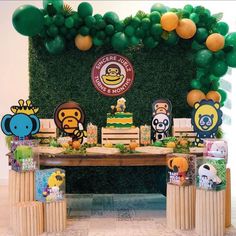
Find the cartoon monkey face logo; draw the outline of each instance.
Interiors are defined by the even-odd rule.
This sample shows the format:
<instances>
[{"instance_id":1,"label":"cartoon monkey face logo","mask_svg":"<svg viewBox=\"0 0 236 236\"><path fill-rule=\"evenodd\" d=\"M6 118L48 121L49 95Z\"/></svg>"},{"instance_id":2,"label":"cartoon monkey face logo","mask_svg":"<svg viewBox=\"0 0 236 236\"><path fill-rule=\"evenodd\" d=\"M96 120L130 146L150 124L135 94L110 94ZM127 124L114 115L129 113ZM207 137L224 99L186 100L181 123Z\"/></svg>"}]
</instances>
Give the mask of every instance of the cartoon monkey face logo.
<instances>
[{"instance_id":1,"label":"cartoon monkey face logo","mask_svg":"<svg viewBox=\"0 0 236 236\"><path fill-rule=\"evenodd\" d=\"M121 74L121 70L119 66L116 64L111 64L107 66L106 70L106 74L101 76L102 79L105 84L110 85L116 85L120 84L123 80L124 79L124 75Z\"/></svg>"},{"instance_id":2,"label":"cartoon monkey face logo","mask_svg":"<svg viewBox=\"0 0 236 236\"><path fill-rule=\"evenodd\" d=\"M81 113L79 109L74 108L72 109L63 109L59 111L58 117L59 119L62 123L62 127L66 133L73 133L76 128L78 127L78 123L81 117Z\"/></svg>"},{"instance_id":3,"label":"cartoon monkey face logo","mask_svg":"<svg viewBox=\"0 0 236 236\"><path fill-rule=\"evenodd\" d=\"M152 106L153 108L153 115L160 114L158 113L167 114L165 115L169 116L171 115L172 107L171 102L167 99L159 99L155 101Z\"/></svg>"},{"instance_id":4,"label":"cartoon monkey face logo","mask_svg":"<svg viewBox=\"0 0 236 236\"><path fill-rule=\"evenodd\" d=\"M60 129L64 132L69 134L73 134L76 129L81 125L79 124L83 124L84 120L84 113L79 105L80 104L78 104L74 102L67 102L69 103L64 103L58 106L55 111L54 115L54 119L57 126Z\"/></svg>"}]
</instances>

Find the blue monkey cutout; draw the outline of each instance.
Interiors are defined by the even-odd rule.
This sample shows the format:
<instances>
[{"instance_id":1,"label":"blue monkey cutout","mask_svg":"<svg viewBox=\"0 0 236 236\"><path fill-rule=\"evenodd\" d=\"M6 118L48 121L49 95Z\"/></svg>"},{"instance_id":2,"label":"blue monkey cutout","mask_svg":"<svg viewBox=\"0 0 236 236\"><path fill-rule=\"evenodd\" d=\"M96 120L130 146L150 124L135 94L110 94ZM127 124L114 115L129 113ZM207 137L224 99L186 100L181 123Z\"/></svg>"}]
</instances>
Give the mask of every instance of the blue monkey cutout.
<instances>
[{"instance_id":1,"label":"blue monkey cutout","mask_svg":"<svg viewBox=\"0 0 236 236\"><path fill-rule=\"evenodd\" d=\"M39 109L36 107L32 106L30 99L26 101L26 105L24 105L24 100L20 99L22 100L19 100L19 106L13 106L11 107L11 111L13 111L13 115L8 114L3 117L1 123L1 128L4 134L8 136L12 135L17 137L20 140L24 140L25 138L38 132L40 127L40 123L39 118L34 114L37 113Z\"/></svg>"}]
</instances>

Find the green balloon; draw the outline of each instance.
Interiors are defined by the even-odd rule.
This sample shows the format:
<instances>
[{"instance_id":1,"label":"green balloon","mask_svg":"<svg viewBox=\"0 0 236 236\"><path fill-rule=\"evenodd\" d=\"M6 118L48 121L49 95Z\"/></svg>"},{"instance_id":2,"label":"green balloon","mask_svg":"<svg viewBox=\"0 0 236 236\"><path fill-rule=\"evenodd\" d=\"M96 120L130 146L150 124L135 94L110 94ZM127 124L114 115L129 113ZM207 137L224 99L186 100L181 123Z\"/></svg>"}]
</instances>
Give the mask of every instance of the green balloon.
<instances>
[{"instance_id":1,"label":"green balloon","mask_svg":"<svg viewBox=\"0 0 236 236\"><path fill-rule=\"evenodd\" d=\"M79 28L79 25L80 27L83 23L83 20L79 15L77 12L73 14L72 17L74 20L74 26L75 28Z\"/></svg>"},{"instance_id":2,"label":"green balloon","mask_svg":"<svg viewBox=\"0 0 236 236\"><path fill-rule=\"evenodd\" d=\"M136 33L135 31L135 35L139 38L141 38L141 39L145 37L145 31L141 28L137 28Z\"/></svg>"},{"instance_id":3,"label":"green balloon","mask_svg":"<svg viewBox=\"0 0 236 236\"><path fill-rule=\"evenodd\" d=\"M96 29L100 30L105 28L106 26L106 22L102 19L98 19L96 22L96 27L95 25Z\"/></svg>"},{"instance_id":4,"label":"green balloon","mask_svg":"<svg viewBox=\"0 0 236 236\"><path fill-rule=\"evenodd\" d=\"M151 8L151 12L156 11L160 12L162 14L166 13L167 11L166 5L165 7L164 5L160 3L158 3L154 4Z\"/></svg>"},{"instance_id":5,"label":"green balloon","mask_svg":"<svg viewBox=\"0 0 236 236\"><path fill-rule=\"evenodd\" d=\"M103 17L105 21L109 24L113 24L114 25L119 22L119 17L115 12L109 11L111 12L106 12Z\"/></svg>"},{"instance_id":6,"label":"green balloon","mask_svg":"<svg viewBox=\"0 0 236 236\"><path fill-rule=\"evenodd\" d=\"M219 33L224 36L228 33L229 29L229 27L227 23L223 22L217 22L216 26L214 27L213 31Z\"/></svg>"},{"instance_id":7,"label":"green balloon","mask_svg":"<svg viewBox=\"0 0 236 236\"><path fill-rule=\"evenodd\" d=\"M214 81L218 82L220 79L220 78L215 76L211 74L209 77L209 79L212 83Z\"/></svg>"},{"instance_id":8,"label":"green balloon","mask_svg":"<svg viewBox=\"0 0 236 236\"><path fill-rule=\"evenodd\" d=\"M149 18L146 17L142 19L141 22L141 26L143 30L148 30L150 28L151 24L151 22Z\"/></svg>"},{"instance_id":9,"label":"green balloon","mask_svg":"<svg viewBox=\"0 0 236 236\"><path fill-rule=\"evenodd\" d=\"M221 102L223 102L224 103L227 99L227 92L222 89L218 89L217 92L219 92L221 96Z\"/></svg>"},{"instance_id":10,"label":"green balloon","mask_svg":"<svg viewBox=\"0 0 236 236\"><path fill-rule=\"evenodd\" d=\"M44 18L44 25L49 26L52 24L53 24L53 18L51 16L47 15L45 15Z\"/></svg>"},{"instance_id":11,"label":"green balloon","mask_svg":"<svg viewBox=\"0 0 236 236\"><path fill-rule=\"evenodd\" d=\"M46 11L48 14L48 15L52 16L56 15L57 11L55 7L54 7L52 3L48 3Z\"/></svg>"},{"instance_id":12,"label":"green balloon","mask_svg":"<svg viewBox=\"0 0 236 236\"><path fill-rule=\"evenodd\" d=\"M219 89L220 85L219 81L214 80L211 82L211 86L210 89L214 91L217 91Z\"/></svg>"},{"instance_id":13,"label":"green balloon","mask_svg":"<svg viewBox=\"0 0 236 236\"><path fill-rule=\"evenodd\" d=\"M182 10L181 13L182 14L182 18L190 18L190 13L188 11ZM178 13L178 12L177 11L177 13Z\"/></svg>"},{"instance_id":14,"label":"green balloon","mask_svg":"<svg viewBox=\"0 0 236 236\"><path fill-rule=\"evenodd\" d=\"M199 22L199 15L196 13L191 13L189 18L196 24Z\"/></svg>"},{"instance_id":15,"label":"green balloon","mask_svg":"<svg viewBox=\"0 0 236 236\"><path fill-rule=\"evenodd\" d=\"M68 32L68 29L64 26L59 29L59 30L61 34L65 36Z\"/></svg>"},{"instance_id":16,"label":"green balloon","mask_svg":"<svg viewBox=\"0 0 236 236\"><path fill-rule=\"evenodd\" d=\"M209 34L206 28L198 28L196 33L195 36L195 40L200 43L201 43L205 42Z\"/></svg>"},{"instance_id":17,"label":"green balloon","mask_svg":"<svg viewBox=\"0 0 236 236\"><path fill-rule=\"evenodd\" d=\"M225 52L222 50L218 51L214 53L215 58L222 59L226 58L225 57Z\"/></svg>"},{"instance_id":18,"label":"green balloon","mask_svg":"<svg viewBox=\"0 0 236 236\"><path fill-rule=\"evenodd\" d=\"M49 53L54 55L59 54L63 52L65 48L65 44L64 40L61 36L57 36L53 39L48 41L46 41L45 46L47 50Z\"/></svg>"},{"instance_id":19,"label":"green balloon","mask_svg":"<svg viewBox=\"0 0 236 236\"><path fill-rule=\"evenodd\" d=\"M133 28L131 25L128 25L125 29L125 34L129 37L133 36L135 32L134 26Z\"/></svg>"},{"instance_id":20,"label":"green balloon","mask_svg":"<svg viewBox=\"0 0 236 236\"><path fill-rule=\"evenodd\" d=\"M140 39L135 36L131 36L133 37L130 37L129 42L131 46L135 46L139 44L140 43Z\"/></svg>"},{"instance_id":21,"label":"green balloon","mask_svg":"<svg viewBox=\"0 0 236 236\"><path fill-rule=\"evenodd\" d=\"M88 28L90 28L96 24L96 19L92 16L87 16L85 19L85 23Z\"/></svg>"},{"instance_id":22,"label":"green balloon","mask_svg":"<svg viewBox=\"0 0 236 236\"><path fill-rule=\"evenodd\" d=\"M63 5L63 0L43 0L43 7L46 11L47 10L48 4L52 4L53 6L57 11L57 12L61 12L63 9L64 3Z\"/></svg>"},{"instance_id":23,"label":"green balloon","mask_svg":"<svg viewBox=\"0 0 236 236\"><path fill-rule=\"evenodd\" d=\"M54 16L53 19L53 23L57 26L62 26L64 24L65 20L64 16L62 14L58 14Z\"/></svg>"},{"instance_id":24,"label":"green balloon","mask_svg":"<svg viewBox=\"0 0 236 236\"><path fill-rule=\"evenodd\" d=\"M200 89L201 88L201 84L199 80L195 79L191 81L191 88L194 89Z\"/></svg>"},{"instance_id":25,"label":"green balloon","mask_svg":"<svg viewBox=\"0 0 236 236\"><path fill-rule=\"evenodd\" d=\"M70 29L71 28L75 27L74 26L74 21L73 17L69 17L65 19L65 26Z\"/></svg>"},{"instance_id":26,"label":"green balloon","mask_svg":"<svg viewBox=\"0 0 236 236\"><path fill-rule=\"evenodd\" d=\"M104 44L103 40L100 39L96 37L94 37L93 40L93 45L98 46L102 46Z\"/></svg>"},{"instance_id":27,"label":"green balloon","mask_svg":"<svg viewBox=\"0 0 236 236\"><path fill-rule=\"evenodd\" d=\"M186 5L185 5L183 9L191 14L193 11L193 6L189 4L188 4Z\"/></svg>"},{"instance_id":28,"label":"green balloon","mask_svg":"<svg viewBox=\"0 0 236 236\"><path fill-rule=\"evenodd\" d=\"M192 49L197 51L206 47L204 45L199 43L195 40L193 41L192 42L191 49L192 47Z\"/></svg>"},{"instance_id":29,"label":"green balloon","mask_svg":"<svg viewBox=\"0 0 236 236\"><path fill-rule=\"evenodd\" d=\"M77 10L80 17L83 18L84 18L93 14L93 8L91 4L87 2L83 2L79 4L78 9L79 10Z\"/></svg>"},{"instance_id":30,"label":"green balloon","mask_svg":"<svg viewBox=\"0 0 236 236\"><path fill-rule=\"evenodd\" d=\"M226 74L227 70L228 70L228 66L227 65L224 61L220 60L221 61L217 61L212 64L211 70L213 75L217 77L221 77Z\"/></svg>"},{"instance_id":31,"label":"green balloon","mask_svg":"<svg viewBox=\"0 0 236 236\"><path fill-rule=\"evenodd\" d=\"M118 51L122 51L122 50L126 49L126 48L128 45L128 40L125 34L121 32L118 32L114 34L112 38L111 43L114 49Z\"/></svg>"},{"instance_id":32,"label":"green balloon","mask_svg":"<svg viewBox=\"0 0 236 236\"><path fill-rule=\"evenodd\" d=\"M44 18L43 14L41 10L31 5L25 5L18 7L14 12L12 17L12 21L13 25L17 32L18 32L23 35L28 36L34 36L38 34L43 30L44 24Z\"/></svg>"},{"instance_id":33,"label":"green balloon","mask_svg":"<svg viewBox=\"0 0 236 236\"><path fill-rule=\"evenodd\" d=\"M156 47L158 43L159 42L155 41L153 37L149 36L150 37L147 37L143 39L143 43L146 48L152 49Z\"/></svg>"},{"instance_id":34,"label":"green balloon","mask_svg":"<svg viewBox=\"0 0 236 236\"><path fill-rule=\"evenodd\" d=\"M201 49L203 50L200 50L196 53L195 60L196 65L200 67L204 67L209 66L213 59L213 54L210 50L206 49Z\"/></svg>"},{"instance_id":35,"label":"green balloon","mask_svg":"<svg viewBox=\"0 0 236 236\"><path fill-rule=\"evenodd\" d=\"M101 14L95 14L94 17L96 20L97 21L104 18L103 17Z\"/></svg>"},{"instance_id":36,"label":"green balloon","mask_svg":"<svg viewBox=\"0 0 236 236\"><path fill-rule=\"evenodd\" d=\"M47 33L49 36L53 37L57 36L59 31L57 26L56 26L53 24L48 28Z\"/></svg>"},{"instance_id":37,"label":"green balloon","mask_svg":"<svg viewBox=\"0 0 236 236\"><path fill-rule=\"evenodd\" d=\"M79 29L79 33L84 36L89 35L89 31L90 31L88 27L84 26L83 26Z\"/></svg>"},{"instance_id":38,"label":"green balloon","mask_svg":"<svg viewBox=\"0 0 236 236\"><path fill-rule=\"evenodd\" d=\"M160 36L162 34L163 30L160 24L153 24L151 27L151 34L154 36Z\"/></svg>"},{"instance_id":39,"label":"green balloon","mask_svg":"<svg viewBox=\"0 0 236 236\"><path fill-rule=\"evenodd\" d=\"M105 29L105 33L110 36L114 34L115 30L114 26L111 24L110 24L106 26Z\"/></svg>"},{"instance_id":40,"label":"green balloon","mask_svg":"<svg viewBox=\"0 0 236 236\"><path fill-rule=\"evenodd\" d=\"M96 35L97 38L103 40L106 38L106 35L104 31L98 31Z\"/></svg>"},{"instance_id":41,"label":"green balloon","mask_svg":"<svg viewBox=\"0 0 236 236\"><path fill-rule=\"evenodd\" d=\"M75 28L71 28L69 31L70 35L73 37L75 37L77 34L77 30Z\"/></svg>"},{"instance_id":42,"label":"green balloon","mask_svg":"<svg viewBox=\"0 0 236 236\"><path fill-rule=\"evenodd\" d=\"M225 46L231 46L236 47L236 32L234 32L229 34L228 34L225 39Z\"/></svg>"},{"instance_id":43,"label":"green balloon","mask_svg":"<svg viewBox=\"0 0 236 236\"><path fill-rule=\"evenodd\" d=\"M161 16L159 12L158 11L154 11L150 13L152 14L149 15L149 17L152 23L160 23Z\"/></svg>"},{"instance_id":44,"label":"green balloon","mask_svg":"<svg viewBox=\"0 0 236 236\"><path fill-rule=\"evenodd\" d=\"M228 66L233 67L235 68L236 66L236 49L235 49L231 51L226 54L226 62Z\"/></svg>"},{"instance_id":45,"label":"green balloon","mask_svg":"<svg viewBox=\"0 0 236 236\"><path fill-rule=\"evenodd\" d=\"M178 35L174 32L176 31L172 31L168 33L168 37L164 42L168 45L176 45L178 43L179 39Z\"/></svg>"},{"instance_id":46,"label":"green balloon","mask_svg":"<svg viewBox=\"0 0 236 236\"><path fill-rule=\"evenodd\" d=\"M141 22L141 20L136 16L134 17L133 17L131 21L131 25L135 28L139 27Z\"/></svg>"},{"instance_id":47,"label":"green balloon","mask_svg":"<svg viewBox=\"0 0 236 236\"><path fill-rule=\"evenodd\" d=\"M116 23L115 26L115 30L118 32L122 32L123 31L125 26L123 22L121 21L120 21Z\"/></svg>"}]
</instances>

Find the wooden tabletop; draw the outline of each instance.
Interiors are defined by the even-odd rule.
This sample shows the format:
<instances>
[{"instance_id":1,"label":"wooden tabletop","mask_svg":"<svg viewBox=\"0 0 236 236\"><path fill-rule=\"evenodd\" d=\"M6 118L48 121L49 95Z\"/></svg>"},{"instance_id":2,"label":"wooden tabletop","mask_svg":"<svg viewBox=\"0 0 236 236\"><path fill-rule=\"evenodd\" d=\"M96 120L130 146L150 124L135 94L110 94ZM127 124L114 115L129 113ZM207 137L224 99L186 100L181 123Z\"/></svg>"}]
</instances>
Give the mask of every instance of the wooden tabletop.
<instances>
[{"instance_id":1,"label":"wooden tabletop","mask_svg":"<svg viewBox=\"0 0 236 236\"><path fill-rule=\"evenodd\" d=\"M50 157L45 154L40 154L40 166L66 166L70 167L81 166L165 166L167 161L166 155L160 154L150 154L136 153L134 154L115 154L111 155L97 154L86 154L84 155L80 154L72 155L64 154L60 154Z\"/></svg>"}]
</instances>

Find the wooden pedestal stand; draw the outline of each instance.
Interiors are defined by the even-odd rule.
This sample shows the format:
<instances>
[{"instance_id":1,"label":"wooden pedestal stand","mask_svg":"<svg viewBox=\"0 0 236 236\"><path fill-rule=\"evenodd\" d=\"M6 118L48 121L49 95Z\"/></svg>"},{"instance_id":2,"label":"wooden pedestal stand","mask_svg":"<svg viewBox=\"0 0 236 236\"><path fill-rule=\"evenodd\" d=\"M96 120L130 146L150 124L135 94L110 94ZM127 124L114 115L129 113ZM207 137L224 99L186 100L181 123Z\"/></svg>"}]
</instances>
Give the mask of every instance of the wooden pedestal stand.
<instances>
[{"instance_id":1,"label":"wooden pedestal stand","mask_svg":"<svg viewBox=\"0 0 236 236\"><path fill-rule=\"evenodd\" d=\"M12 224L14 235L19 236L37 236L43 233L43 207L41 202L32 201L30 202L24 202L16 203L13 207L13 211Z\"/></svg>"},{"instance_id":2,"label":"wooden pedestal stand","mask_svg":"<svg viewBox=\"0 0 236 236\"><path fill-rule=\"evenodd\" d=\"M55 202L45 203L44 204L44 231L49 233L54 232L59 232L63 231L66 227L66 200L64 199L65 200Z\"/></svg>"},{"instance_id":3,"label":"wooden pedestal stand","mask_svg":"<svg viewBox=\"0 0 236 236\"><path fill-rule=\"evenodd\" d=\"M227 168L226 173L226 187L225 194L226 192L225 205L225 227L230 227L231 225L231 175L230 170L231 169Z\"/></svg>"},{"instance_id":4,"label":"wooden pedestal stand","mask_svg":"<svg viewBox=\"0 0 236 236\"><path fill-rule=\"evenodd\" d=\"M195 225L195 186L192 185L188 186L179 186L168 183L167 186L167 224L168 228L174 230L178 229L185 230L193 229Z\"/></svg>"},{"instance_id":5,"label":"wooden pedestal stand","mask_svg":"<svg viewBox=\"0 0 236 236\"><path fill-rule=\"evenodd\" d=\"M34 201L34 171L24 172L17 172L13 170L9 170L9 185L8 183L9 190L9 196L10 216L10 225L12 225L12 207L17 203L21 202Z\"/></svg>"},{"instance_id":6,"label":"wooden pedestal stand","mask_svg":"<svg viewBox=\"0 0 236 236\"><path fill-rule=\"evenodd\" d=\"M197 189L196 192L196 229L197 233L201 236L223 236L225 231L225 190L217 191L211 191L199 189Z\"/></svg>"}]
</instances>

